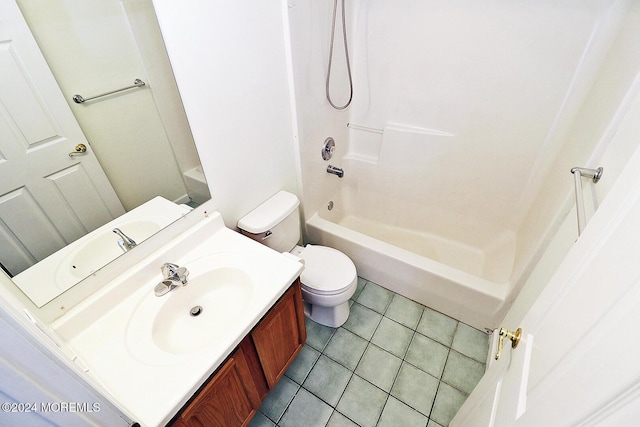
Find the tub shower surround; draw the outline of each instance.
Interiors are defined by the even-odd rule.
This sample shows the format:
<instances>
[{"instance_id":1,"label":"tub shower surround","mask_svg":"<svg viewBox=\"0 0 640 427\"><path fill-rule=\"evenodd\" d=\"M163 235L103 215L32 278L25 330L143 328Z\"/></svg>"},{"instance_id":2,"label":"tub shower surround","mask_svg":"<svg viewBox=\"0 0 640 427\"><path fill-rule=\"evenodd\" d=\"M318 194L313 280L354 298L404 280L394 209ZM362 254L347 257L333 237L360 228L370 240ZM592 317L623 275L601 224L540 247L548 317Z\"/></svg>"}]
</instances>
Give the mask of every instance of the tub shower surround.
<instances>
[{"instance_id":1,"label":"tub shower surround","mask_svg":"<svg viewBox=\"0 0 640 427\"><path fill-rule=\"evenodd\" d=\"M615 1L576 5L565 2L543 1L532 5L500 1L489 4L471 1L407 0L397 3L355 0L346 2L354 98L349 108L336 112L326 101L323 89L332 16L330 4L301 0L288 7L301 160L303 199L307 242L335 247L352 258L360 274L379 284L481 329L497 327L574 205L571 167L597 167L628 107L628 94L635 92L639 63L631 48L638 40L637 5ZM336 98L348 94L349 83L342 51L333 54L332 95ZM322 145L330 137L335 142L331 162L321 158ZM606 193L585 181L584 194L596 194L595 207ZM325 172L329 164L344 171L342 180Z\"/></svg>"}]
</instances>

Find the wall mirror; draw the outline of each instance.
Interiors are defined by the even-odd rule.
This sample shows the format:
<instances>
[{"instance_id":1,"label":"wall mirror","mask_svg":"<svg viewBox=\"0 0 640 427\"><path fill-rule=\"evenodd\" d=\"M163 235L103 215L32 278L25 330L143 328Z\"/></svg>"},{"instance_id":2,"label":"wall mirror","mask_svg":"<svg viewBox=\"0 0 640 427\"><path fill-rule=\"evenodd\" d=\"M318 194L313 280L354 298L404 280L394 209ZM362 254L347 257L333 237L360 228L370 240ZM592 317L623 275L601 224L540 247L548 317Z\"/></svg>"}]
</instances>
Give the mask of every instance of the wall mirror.
<instances>
[{"instance_id":1,"label":"wall mirror","mask_svg":"<svg viewBox=\"0 0 640 427\"><path fill-rule=\"evenodd\" d=\"M210 196L162 39L151 0L11 0L0 7L0 68L3 76L0 91L0 266L36 306L41 307L116 257L136 248L122 243L128 237L138 243L189 212L189 208L205 202ZM81 103L74 103L73 96L78 94L86 99L132 85L137 78L146 84ZM126 237L112 231L119 227Z\"/></svg>"}]
</instances>

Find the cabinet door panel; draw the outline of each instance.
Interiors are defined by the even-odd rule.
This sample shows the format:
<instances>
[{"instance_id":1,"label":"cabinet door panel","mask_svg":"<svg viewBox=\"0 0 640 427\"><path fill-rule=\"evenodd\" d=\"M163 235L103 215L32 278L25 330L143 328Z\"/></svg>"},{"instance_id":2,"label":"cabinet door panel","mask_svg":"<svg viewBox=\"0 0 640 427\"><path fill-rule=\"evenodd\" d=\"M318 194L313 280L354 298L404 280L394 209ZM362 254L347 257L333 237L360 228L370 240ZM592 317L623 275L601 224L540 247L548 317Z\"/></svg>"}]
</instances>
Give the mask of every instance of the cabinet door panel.
<instances>
[{"instance_id":1,"label":"cabinet door panel","mask_svg":"<svg viewBox=\"0 0 640 427\"><path fill-rule=\"evenodd\" d=\"M238 349L227 361L219 371L193 401L178 419L174 426L230 427L247 425L260 405L260 399L254 385L242 350Z\"/></svg>"},{"instance_id":2,"label":"cabinet door panel","mask_svg":"<svg viewBox=\"0 0 640 427\"><path fill-rule=\"evenodd\" d=\"M299 283L289 289L251 334L269 387L273 388L302 347L306 338L306 332L304 326L304 315L302 311L302 303Z\"/></svg>"}]
</instances>

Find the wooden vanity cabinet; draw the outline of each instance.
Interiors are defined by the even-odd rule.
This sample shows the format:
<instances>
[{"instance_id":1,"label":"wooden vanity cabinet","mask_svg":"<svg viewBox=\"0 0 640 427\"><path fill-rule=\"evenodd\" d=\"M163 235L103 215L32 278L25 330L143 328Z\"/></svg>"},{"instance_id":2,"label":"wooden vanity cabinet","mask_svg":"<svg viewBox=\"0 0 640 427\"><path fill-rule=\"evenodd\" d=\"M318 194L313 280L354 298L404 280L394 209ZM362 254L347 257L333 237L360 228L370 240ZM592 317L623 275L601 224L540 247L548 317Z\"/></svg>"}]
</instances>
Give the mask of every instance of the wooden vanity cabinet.
<instances>
[{"instance_id":1,"label":"wooden vanity cabinet","mask_svg":"<svg viewBox=\"0 0 640 427\"><path fill-rule=\"evenodd\" d=\"M177 427L190 426L223 427L246 426L254 416L264 398L277 383L301 349L306 340L306 333L300 283L297 279L222 365L207 381L176 417L172 425Z\"/></svg>"}]
</instances>

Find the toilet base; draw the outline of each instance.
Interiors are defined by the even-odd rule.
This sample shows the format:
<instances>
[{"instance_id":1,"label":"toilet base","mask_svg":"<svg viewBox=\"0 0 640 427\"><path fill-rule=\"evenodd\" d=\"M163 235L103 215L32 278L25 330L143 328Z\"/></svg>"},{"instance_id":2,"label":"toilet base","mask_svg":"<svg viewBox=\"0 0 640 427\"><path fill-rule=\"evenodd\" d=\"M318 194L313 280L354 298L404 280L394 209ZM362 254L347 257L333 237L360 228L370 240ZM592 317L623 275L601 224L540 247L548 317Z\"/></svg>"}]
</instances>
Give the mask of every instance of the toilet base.
<instances>
[{"instance_id":1,"label":"toilet base","mask_svg":"<svg viewBox=\"0 0 640 427\"><path fill-rule=\"evenodd\" d=\"M304 303L304 312L307 317L317 323L330 327L336 328L341 326L345 323L349 316L349 309L350 311L349 300L336 306L330 307L321 306L316 304Z\"/></svg>"}]
</instances>

